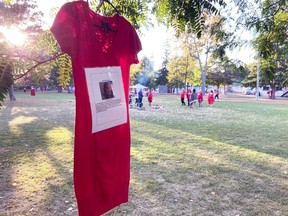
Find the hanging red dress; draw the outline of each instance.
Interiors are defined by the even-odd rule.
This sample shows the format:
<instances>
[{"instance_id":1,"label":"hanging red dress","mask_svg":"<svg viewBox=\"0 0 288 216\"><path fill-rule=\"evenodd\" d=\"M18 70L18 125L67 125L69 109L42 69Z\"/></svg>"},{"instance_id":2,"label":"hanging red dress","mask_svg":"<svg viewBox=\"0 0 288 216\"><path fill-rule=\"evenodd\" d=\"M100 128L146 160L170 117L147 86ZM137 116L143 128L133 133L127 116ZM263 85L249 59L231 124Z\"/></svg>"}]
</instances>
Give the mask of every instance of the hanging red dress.
<instances>
[{"instance_id":1,"label":"hanging red dress","mask_svg":"<svg viewBox=\"0 0 288 216\"><path fill-rule=\"evenodd\" d=\"M123 17L117 14L111 17L104 17L90 10L88 3L84 1L68 2L63 5L57 14L51 29L63 52L67 53L72 58L73 76L75 84L76 108L75 127L74 150L74 186L78 207L79 216L93 216L100 215L119 205L128 201L128 195L130 175L130 130L128 101L130 64L138 63L137 53L141 50L141 43L135 30L131 24ZM85 68L109 67L107 66L120 66L124 89L127 113L127 122L123 124L94 133L91 132L92 120L88 91L84 72Z\"/></svg>"}]
</instances>

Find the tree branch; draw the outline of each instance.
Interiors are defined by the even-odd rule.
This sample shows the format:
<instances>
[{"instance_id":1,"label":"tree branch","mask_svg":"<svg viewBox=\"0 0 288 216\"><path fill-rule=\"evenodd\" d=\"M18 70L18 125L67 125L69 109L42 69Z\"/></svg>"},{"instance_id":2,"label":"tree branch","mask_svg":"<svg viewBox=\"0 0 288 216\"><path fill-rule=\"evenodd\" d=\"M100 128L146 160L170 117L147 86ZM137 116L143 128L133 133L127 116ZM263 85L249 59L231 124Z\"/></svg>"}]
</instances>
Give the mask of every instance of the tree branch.
<instances>
[{"instance_id":1,"label":"tree branch","mask_svg":"<svg viewBox=\"0 0 288 216\"><path fill-rule=\"evenodd\" d=\"M30 68L24 73L20 75L14 77L14 81L19 79L23 77L32 71L40 65L56 59L61 56L65 54L66 53L61 53L59 54L54 56L50 58L43 61L35 61L38 63L36 64L32 67Z\"/></svg>"}]
</instances>

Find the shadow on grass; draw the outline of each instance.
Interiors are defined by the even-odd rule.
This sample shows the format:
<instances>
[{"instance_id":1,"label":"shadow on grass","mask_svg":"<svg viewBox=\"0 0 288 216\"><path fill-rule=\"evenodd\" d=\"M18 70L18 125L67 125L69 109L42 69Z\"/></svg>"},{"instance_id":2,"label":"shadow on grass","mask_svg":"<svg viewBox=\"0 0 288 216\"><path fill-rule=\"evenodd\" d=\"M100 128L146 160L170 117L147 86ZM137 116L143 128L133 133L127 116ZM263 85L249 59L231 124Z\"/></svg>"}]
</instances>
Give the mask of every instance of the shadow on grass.
<instances>
[{"instance_id":1,"label":"shadow on grass","mask_svg":"<svg viewBox=\"0 0 288 216\"><path fill-rule=\"evenodd\" d=\"M280 110L281 114L275 115L277 107L264 113L265 108L262 107L260 111L251 113L247 113L249 109L246 106L246 109L239 107L240 111L237 110L232 112L238 113L235 119L230 119L234 117L229 116L229 118L224 120L220 118L228 116L224 112L228 112L229 108L224 109L222 108L204 108L206 112L212 112L208 115L214 115L214 117L207 118L207 113L203 114L198 110L191 110L190 108L182 109L184 113L179 113L179 107L176 109L168 109L163 112L170 112L172 116L157 117L163 115L160 111L158 116L149 117L149 110L145 116L133 118L136 121L140 120L147 123L146 127L150 127L150 124L159 125L157 124L166 125L168 129L177 130L183 132L192 133L199 136L203 136L213 140L260 152L269 154L286 159L288 159L288 152L287 143L288 135L284 128L288 121L282 117L286 115L286 110ZM256 109L257 109L263 105L257 104ZM175 116L174 111L175 112L181 116ZM202 120L201 115L205 116ZM230 113L228 115L236 115ZM258 116L262 115L262 119Z\"/></svg>"},{"instance_id":2,"label":"shadow on grass","mask_svg":"<svg viewBox=\"0 0 288 216\"><path fill-rule=\"evenodd\" d=\"M287 174L284 174L288 167L288 163L284 160L278 157L264 153L213 140L206 137L198 136L184 130L172 128L168 126L159 126L158 124L149 122L146 125L142 120L141 125L146 129L138 130L132 130L132 171L134 179L132 187L140 197L138 205L153 206L153 201L157 200L158 206L154 206L154 212L150 209L152 215L156 215L167 212L179 214L180 213L178 209L182 209L181 214L189 215L191 212L195 215L229 215L233 214L248 215L275 215L275 211L278 215L285 214L288 209ZM162 132L167 130L167 134ZM166 203L162 205L158 203Z\"/></svg>"},{"instance_id":3,"label":"shadow on grass","mask_svg":"<svg viewBox=\"0 0 288 216\"><path fill-rule=\"evenodd\" d=\"M217 122L202 127L194 127L182 126L176 120L176 124L157 122L150 119L138 119L133 121L136 127L132 126L131 173L130 202L112 211L108 215L208 215L283 215L288 212L287 175L287 149L260 149L259 146L247 145L244 138L240 143L228 143L226 134L221 134L221 128ZM47 107L37 100L28 100L22 104L18 101L15 105L11 104L0 112L1 116L0 133L1 183L0 215L6 215L78 215L74 195L72 178L73 144L72 138L74 119L74 105L66 101L59 103L50 103ZM15 128L8 124L14 121L21 121ZM243 132L252 136L245 136L252 139L254 135L247 130ZM235 131L228 136L238 136Z\"/></svg>"},{"instance_id":4,"label":"shadow on grass","mask_svg":"<svg viewBox=\"0 0 288 216\"><path fill-rule=\"evenodd\" d=\"M15 102L8 102L8 106L1 110L1 121L0 134L1 182L0 189L1 193L0 208L0 215L7 215L61 215L65 213L71 215L77 215L77 211L76 202L74 196L72 173L73 165L73 139L72 141L73 121L74 105L69 102L63 104L65 109L59 109L59 103L46 108L42 101L23 100ZM49 139L47 133L60 129L70 132L69 137L59 141ZM61 139L61 135L57 138Z\"/></svg>"}]
</instances>

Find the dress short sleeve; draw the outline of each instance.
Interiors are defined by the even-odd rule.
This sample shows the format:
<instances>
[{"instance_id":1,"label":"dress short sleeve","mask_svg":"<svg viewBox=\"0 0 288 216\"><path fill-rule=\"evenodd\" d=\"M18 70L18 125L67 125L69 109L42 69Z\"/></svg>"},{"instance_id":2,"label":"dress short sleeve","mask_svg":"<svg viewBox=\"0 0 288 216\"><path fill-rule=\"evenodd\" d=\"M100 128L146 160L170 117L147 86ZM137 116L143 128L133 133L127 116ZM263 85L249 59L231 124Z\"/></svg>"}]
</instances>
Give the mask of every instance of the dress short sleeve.
<instances>
[{"instance_id":1,"label":"dress short sleeve","mask_svg":"<svg viewBox=\"0 0 288 216\"><path fill-rule=\"evenodd\" d=\"M77 34L76 29L76 19L73 15L72 17L73 11L73 5L70 3L66 3L61 7L56 16L54 20L53 24L51 28L51 31L59 44L62 52L64 52L71 56L75 53L76 46L75 45L76 38Z\"/></svg>"},{"instance_id":2,"label":"dress short sleeve","mask_svg":"<svg viewBox=\"0 0 288 216\"><path fill-rule=\"evenodd\" d=\"M142 49L142 47L141 42L137 33L135 29L128 20L127 20L122 16L120 16L120 24L121 28L119 30L119 36L117 37L118 43L118 50L121 50L121 59L123 60L130 65L139 63L139 61L137 55Z\"/></svg>"},{"instance_id":3,"label":"dress short sleeve","mask_svg":"<svg viewBox=\"0 0 288 216\"><path fill-rule=\"evenodd\" d=\"M139 62L137 55L142 49L142 47L141 42L135 29L132 26L132 31L131 29L129 37L131 53L130 56L129 60L130 58L130 63L133 64L138 64Z\"/></svg>"}]
</instances>

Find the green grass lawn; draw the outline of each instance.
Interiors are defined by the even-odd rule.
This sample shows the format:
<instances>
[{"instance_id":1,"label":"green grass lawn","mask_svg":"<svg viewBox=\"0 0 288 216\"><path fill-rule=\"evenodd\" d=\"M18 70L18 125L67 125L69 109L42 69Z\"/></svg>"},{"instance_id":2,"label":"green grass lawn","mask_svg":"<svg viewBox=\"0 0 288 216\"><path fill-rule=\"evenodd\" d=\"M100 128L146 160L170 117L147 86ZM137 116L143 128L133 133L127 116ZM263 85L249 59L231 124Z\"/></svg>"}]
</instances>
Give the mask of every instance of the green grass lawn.
<instances>
[{"instance_id":1,"label":"green grass lawn","mask_svg":"<svg viewBox=\"0 0 288 216\"><path fill-rule=\"evenodd\" d=\"M105 215L153 215L234 216L271 215L288 216L288 99L271 101L262 98L258 101L251 97L231 94L220 98L212 107L207 107L206 100L203 108L192 109L181 105L180 97L175 95L162 95L154 96L153 105L159 105L160 109L148 108L147 98L143 98L146 110L130 109L132 138L131 151L131 179L129 201ZM16 94L17 101L6 101L0 113L0 215L41 215L46 216L77 215L77 208L73 188L73 141L75 101L73 94L49 92L37 93L35 97L20 92Z\"/></svg>"}]
</instances>

